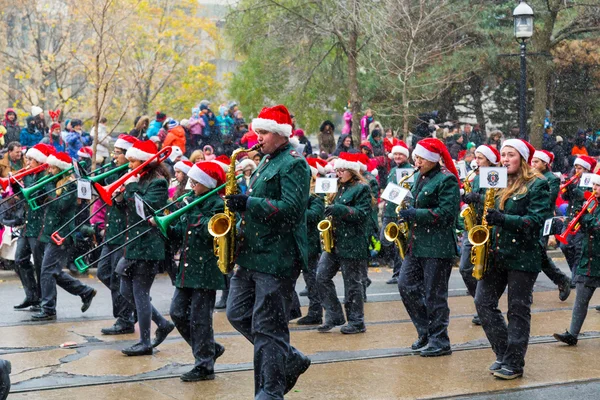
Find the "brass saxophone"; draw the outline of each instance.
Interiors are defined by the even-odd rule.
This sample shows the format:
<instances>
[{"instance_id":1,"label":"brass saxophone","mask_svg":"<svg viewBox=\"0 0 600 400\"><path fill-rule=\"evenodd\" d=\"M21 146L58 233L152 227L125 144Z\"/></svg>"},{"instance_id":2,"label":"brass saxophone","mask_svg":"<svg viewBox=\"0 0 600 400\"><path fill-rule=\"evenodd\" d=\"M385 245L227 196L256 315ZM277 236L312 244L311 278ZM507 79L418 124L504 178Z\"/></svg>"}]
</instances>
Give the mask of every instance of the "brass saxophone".
<instances>
[{"instance_id":1,"label":"brass saxophone","mask_svg":"<svg viewBox=\"0 0 600 400\"><path fill-rule=\"evenodd\" d=\"M208 231L214 238L213 245L214 253L218 258L218 268L223 274L227 274L233 270L235 249L236 227L236 215L225 205L223 213L219 213L215 215L209 220L208 227ZM229 169L226 176L225 196L237 194L238 190L235 167L237 154L241 152L246 152L258 150L262 144L258 144L249 149L240 148L232 152Z\"/></svg>"},{"instance_id":2,"label":"brass saxophone","mask_svg":"<svg viewBox=\"0 0 600 400\"><path fill-rule=\"evenodd\" d=\"M332 218L333 217L329 216L318 223L317 228L319 232L321 246L323 251L330 253L333 251L334 245ZM326 193L324 198L325 207L329 206L329 197Z\"/></svg>"},{"instance_id":3,"label":"brass saxophone","mask_svg":"<svg viewBox=\"0 0 600 400\"><path fill-rule=\"evenodd\" d=\"M460 216L464 219L465 231L469 232L476 224L477 213L474 204L469 204L465 209L460 212ZM472 174L476 173L477 167L470 172L464 180L463 183L465 194L472 193L472 187L469 181Z\"/></svg>"},{"instance_id":4,"label":"brass saxophone","mask_svg":"<svg viewBox=\"0 0 600 400\"><path fill-rule=\"evenodd\" d=\"M409 229L408 221L400 221L399 223L391 222L384 228L384 237L390 242L396 243L401 258L404 259L406 254ZM402 178L397 184L409 189L405 186L409 183L405 182L412 177L419 169L415 168L411 174ZM396 214L399 214L400 210L408 208L408 202L403 201L401 205L397 206L396 210Z\"/></svg>"},{"instance_id":5,"label":"brass saxophone","mask_svg":"<svg viewBox=\"0 0 600 400\"><path fill-rule=\"evenodd\" d=\"M472 276L478 280L481 280L488 268L488 256L490 240L490 231L486 219L488 209L493 208L495 204L495 199L496 189L490 188L486 191L484 202L483 215L481 225L476 225L469 230L468 239L473 246L471 250L471 262L474 266Z\"/></svg>"}]
</instances>

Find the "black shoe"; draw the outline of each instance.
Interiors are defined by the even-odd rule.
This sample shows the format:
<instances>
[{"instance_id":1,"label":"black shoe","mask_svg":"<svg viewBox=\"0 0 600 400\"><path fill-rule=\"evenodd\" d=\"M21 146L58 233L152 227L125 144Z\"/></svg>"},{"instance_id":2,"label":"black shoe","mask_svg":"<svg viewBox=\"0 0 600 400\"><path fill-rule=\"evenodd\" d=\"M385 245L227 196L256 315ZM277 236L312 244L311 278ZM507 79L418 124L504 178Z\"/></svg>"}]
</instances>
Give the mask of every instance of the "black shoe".
<instances>
[{"instance_id":1,"label":"black shoe","mask_svg":"<svg viewBox=\"0 0 600 400\"><path fill-rule=\"evenodd\" d=\"M220 344L215 342L215 354L213 358L213 361L215 361L224 354L225 350L225 347Z\"/></svg>"},{"instance_id":2,"label":"black shoe","mask_svg":"<svg viewBox=\"0 0 600 400\"><path fill-rule=\"evenodd\" d=\"M472 324L476 325L477 326L482 326L481 321L478 315L475 315L472 320Z\"/></svg>"},{"instance_id":3,"label":"black shoe","mask_svg":"<svg viewBox=\"0 0 600 400\"><path fill-rule=\"evenodd\" d=\"M578 342L578 338L567 331L564 332L566 333L560 334L556 333L552 336L559 341L564 343L570 346L576 346Z\"/></svg>"},{"instance_id":4,"label":"black shoe","mask_svg":"<svg viewBox=\"0 0 600 400\"><path fill-rule=\"evenodd\" d=\"M391 278L385 282L387 283L385 284L392 284L396 285L398 284L398 280L397 277L393 277Z\"/></svg>"},{"instance_id":5,"label":"black shoe","mask_svg":"<svg viewBox=\"0 0 600 400\"><path fill-rule=\"evenodd\" d=\"M153 348L151 347L145 347L140 343L138 343L122 350L122 353L128 356L137 356L152 355L153 353Z\"/></svg>"},{"instance_id":6,"label":"black shoe","mask_svg":"<svg viewBox=\"0 0 600 400\"><path fill-rule=\"evenodd\" d=\"M0 360L0 399L6 399L10 390L11 384L10 379L10 375L12 371L12 367L10 361L6 360Z\"/></svg>"},{"instance_id":7,"label":"black shoe","mask_svg":"<svg viewBox=\"0 0 600 400\"><path fill-rule=\"evenodd\" d=\"M214 370L212 371L208 371L203 368L195 367L188 372L181 375L180 377L181 381L186 382L194 382L201 381L214 380L215 378Z\"/></svg>"},{"instance_id":8,"label":"black shoe","mask_svg":"<svg viewBox=\"0 0 600 400\"><path fill-rule=\"evenodd\" d=\"M299 353L295 360L286 366L286 386L284 392L285 395L294 387L299 377L309 368L311 364L311 360L307 357L300 353Z\"/></svg>"},{"instance_id":9,"label":"black shoe","mask_svg":"<svg viewBox=\"0 0 600 400\"><path fill-rule=\"evenodd\" d=\"M411 346L411 349L414 351L419 351L425 348L428 344L428 338L424 336L420 336Z\"/></svg>"},{"instance_id":10,"label":"black shoe","mask_svg":"<svg viewBox=\"0 0 600 400\"><path fill-rule=\"evenodd\" d=\"M301 317L302 317L302 313L300 308L298 308L298 309L290 311L290 321L295 320L293 319L297 319Z\"/></svg>"},{"instance_id":11,"label":"black shoe","mask_svg":"<svg viewBox=\"0 0 600 400\"><path fill-rule=\"evenodd\" d=\"M567 280L558 286L559 290L559 297L560 301L564 301L563 302L567 300L571 292L571 279L567 277Z\"/></svg>"},{"instance_id":12,"label":"black shoe","mask_svg":"<svg viewBox=\"0 0 600 400\"><path fill-rule=\"evenodd\" d=\"M313 316L309 315L306 315L306 316L299 319L296 323L299 325L318 325L322 324L322 317Z\"/></svg>"},{"instance_id":13,"label":"black shoe","mask_svg":"<svg viewBox=\"0 0 600 400\"><path fill-rule=\"evenodd\" d=\"M85 297L82 297L82 301L81 312L84 313L88 310L91 305L93 298L96 296L97 292L94 288L91 293Z\"/></svg>"},{"instance_id":14,"label":"black shoe","mask_svg":"<svg viewBox=\"0 0 600 400\"><path fill-rule=\"evenodd\" d=\"M510 369L506 367L502 367L499 371L496 371L493 375L497 378L505 380L510 380L522 377L523 375L523 371L515 371Z\"/></svg>"},{"instance_id":15,"label":"black shoe","mask_svg":"<svg viewBox=\"0 0 600 400\"><path fill-rule=\"evenodd\" d=\"M444 356L452 354L452 351L450 346L440 347L436 347L428 346L428 347L422 350L421 349L420 356L423 357L435 357Z\"/></svg>"},{"instance_id":16,"label":"black shoe","mask_svg":"<svg viewBox=\"0 0 600 400\"><path fill-rule=\"evenodd\" d=\"M362 333L366 332L366 327L364 324L361 326L357 326L349 324L343 325L340 331L343 334L355 334Z\"/></svg>"},{"instance_id":17,"label":"black shoe","mask_svg":"<svg viewBox=\"0 0 600 400\"><path fill-rule=\"evenodd\" d=\"M219 301L215 304L214 309L219 310L226 309L227 300L222 297L221 297Z\"/></svg>"},{"instance_id":18,"label":"black shoe","mask_svg":"<svg viewBox=\"0 0 600 400\"><path fill-rule=\"evenodd\" d=\"M321 325L316 329L320 332L323 333L331 331L334 327L344 325L345 323L345 321L341 321L337 322L333 322L333 323L326 322L322 325Z\"/></svg>"},{"instance_id":19,"label":"black shoe","mask_svg":"<svg viewBox=\"0 0 600 400\"><path fill-rule=\"evenodd\" d=\"M100 332L104 335L117 335L130 334L135 332L135 329L133 325L131 326L125 326L118 323L115 323L114 325L109 328L102 328Z\"/></svg>"},{"instance_id":20,"label":"black shoe","mask_svg":"<svg viewBox=\"0 0 600 400\"><path fill-rule=\"evenodd\" d=\"M502 368L502 364L500 361L496 360L488 369L491 374L493 374L498 371Z\"/></svg>"},{"instance_id":21,"label":"black shoe","mask_svg":"<svg viewBox=\"0 0 600 400\"><path fill-rule=\"evenodd\" d=\"M41 312L42 310L41 305L39 304L35 304L30 307L28 311L35 312Z\"/></svg>"},{"instance_id":22,"label":"black shoe","mask_svg":"<svg viewBox=\"0 0 600 400\"><path fill-rule=\"evenodd\" d=\"M13 308L16 310L23 310L27 309L31 306L39 304L39 302L31 301L27 299L25 299L22 303L14 306Z\"/></svg>"},{"instance_id":23,"label":"black shoe","mask_svg":"<svg viewBox=\"0 0 600 400\"><path fill-rule=\"evenodd\" d=\"M599 311L600 311L600 305L598 305L597 307L596 305L596 310Z\"/></svg>"},{"instance_id":24,"label":"black shoe","mask_svg":"<svg viewBox=\"0 0 600 400\"><path fill-rule=\"evenodd\" d=\"M308 290L309 289L305 288L301 291L300 291L298 295L302 297L307 297L308 295Z\"/></svg>"},{"instance_id":25,"label":"black shoe","mask_svg":"<svg viewBox=\"0 0 600 400\"><path fill-rule=\"evenodd\" d=\"M32 320L39 321L47 321L56 320L56 314L51 314L44 311L41 311L37 314L32 315Z\"/></svg>"},{"instance_id":26,"label":"black shoe","mask_svg":"<svg viewBox=\"0 0 600 400\"><path fill-rule=\"evenodd\" d=\"M171 322L167 321L168 325L164 328L158 328L155 332L155 338L153 342L152 343L152 347L154 348L158 346L165 340L169 333L173 331L175 329L175 325Z\"/></svg>"}]
</instances>

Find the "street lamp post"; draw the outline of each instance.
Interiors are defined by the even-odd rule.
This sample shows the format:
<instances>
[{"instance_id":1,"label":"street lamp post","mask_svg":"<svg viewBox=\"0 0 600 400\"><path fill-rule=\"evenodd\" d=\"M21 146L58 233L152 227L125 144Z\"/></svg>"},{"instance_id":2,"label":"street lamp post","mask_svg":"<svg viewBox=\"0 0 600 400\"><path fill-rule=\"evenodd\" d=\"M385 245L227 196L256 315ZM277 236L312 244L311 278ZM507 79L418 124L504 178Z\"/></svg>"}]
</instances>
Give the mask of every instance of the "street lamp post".
<instances>
[{"instance_id":1,"label":"street lamp post","mask_svg":"<svg viewBox=\"0 0 600 400\"><path fill-rule=\"evenodd\" d=\"M533 34L533 10L525 1L521 1L518 6L514 9L513 15L514 21L514 33L515 37L520 44L520 82L519 115L520 119L519 123L520 137L528 141L527 124L526 101L526 41L531 38Z\"/></svg>"}]
</instances>

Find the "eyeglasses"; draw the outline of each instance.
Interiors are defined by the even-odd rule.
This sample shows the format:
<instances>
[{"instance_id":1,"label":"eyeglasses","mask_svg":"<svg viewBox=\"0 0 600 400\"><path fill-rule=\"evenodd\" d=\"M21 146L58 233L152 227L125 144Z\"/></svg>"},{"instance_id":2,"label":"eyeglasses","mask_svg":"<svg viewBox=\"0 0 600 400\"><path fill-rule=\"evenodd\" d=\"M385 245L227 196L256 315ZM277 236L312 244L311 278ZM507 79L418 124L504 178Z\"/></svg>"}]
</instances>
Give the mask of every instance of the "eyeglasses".
<instances>
[{"instance_id":1,"label":"eyeglasses","mask_svg":"<svg viewBox=\"0 0 600 400\"><path fill-rule=\"evenodd\" d=\"M193 188L198 184L197 182L192 179L190 179L190 187Z\"/></svg>"},{"instance_id":2,"label":"eyeglasses","mask_svg":"<svg viewBox=\"0 0 600 400\"><path fill-rule=\"evenodd\" d=\"M115 156L124 155L125 153L118 150L114 150L113 152L113 156Z\"/></svg>"}]
</instances>

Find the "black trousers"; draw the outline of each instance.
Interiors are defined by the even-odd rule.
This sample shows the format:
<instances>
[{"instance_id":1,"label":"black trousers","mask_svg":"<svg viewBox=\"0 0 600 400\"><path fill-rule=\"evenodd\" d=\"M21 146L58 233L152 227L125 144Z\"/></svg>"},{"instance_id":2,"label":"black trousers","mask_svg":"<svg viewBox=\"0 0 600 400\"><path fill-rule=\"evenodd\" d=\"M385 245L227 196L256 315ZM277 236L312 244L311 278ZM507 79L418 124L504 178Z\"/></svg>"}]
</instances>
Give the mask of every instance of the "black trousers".
<instances>
[{"instance_id":1,"label":"black trousers","mask_svg":"<svg viewBox=\"0 0 600 400\"><path fill-rule=\"evenodd\" d=\"M451 345L447 329L449 323L448 286L453 263L451 258L429 258L415 257L410 250L402 265L398 283L400 295L410 317L420 337L428 337L429 347L446 347Z\"/></svg>"},{"instance_id":2,"label":"black trousers","mask_svg":"<svg viewBox=\"0 0 600 400\"><path fill-rule=\"evenodd\" d=\"M110 256L98 263L97 276L100 281L111 291L112 307L113 317L117 318L116 323L122 326L127 327L134 325L133 314L133 309L128 301L120 294L120 276L116 271L116 267L120 259L125 251L121 250L114 253ZM101 251L101 257L103 257L111 252L118 246L108 245L104 245Z\"/></svg>"},{"instance_id":3,"label":"black trousers","mask_svg":"<svg viewBox=\"0 0 600 400\"><path fill-rule=\"evenodd\" d=\"M309 258L307 271L303 271L302 274L307 287L309 304L308 311L308 316L322 318L323 310L317 285L316 278L318 263L320 256L320 254Z\"/></svg>"},{"instance_id":4,"label":"black trousers","mask_svg":"<svg viewBox=\"0 0 600 400\"><path fill-rule=\"evenodd\" d=\"M195 367L203 369L207 373L214 373L214 358L217 348L224 347L214 341L213 320L213 316L216 294L216 290L185 288L177 288L176 286L170 309L170 315L176 327L184 339L190 346L195 359Z\"/></svg>"},{"instance_id":5,"label":"black trousers","mask_svg":"<svg viewBox=\"0 0 600 400\"><path fill-rule=\"evenodd\" d=\"M20 237L17 241L17 246L15 256L15 266L16 272L20 279L27 299L32 302L38 302L41 298L41 270L44 254L45 244L32 237ZM31 255L33 255L34 263L31 265Z\"/></svg>"},{"instance_id":6,"label":"black trousers","mask_svg":"<svg viewBox=\"0 0 600 400\"><path fill-rule=\"evenodd\" d=\"M489 269L484 277L478 284L475 299L475 304L484 330L498 361L511 370L521 372L525 364L524 360L528 345L531 321L531 306L533 299L533 287L539 273L503 269L495 267ZM501 311L498 307L498 302L508 285L508 301L507 324Z\"/></svg>"},{"instance_id":7,"label":"black trousers","mask_svg":"<svg viewBox=\"0 0 600 400\"><path fill-rule=\"evenodd\" d=\"M298 375L294 370L299 359L306 357L291 345L288 324L294 286L296 277L280 277L246 269L237 265L230 282L230 290L227 302L227 316L232 326L254 345L254 367L255 399L283 399L286 383L286 376Z\"/></svg>"}]
</instances>

